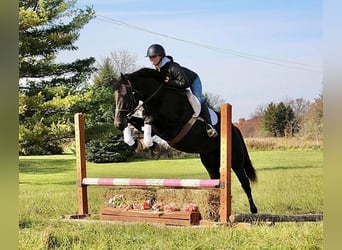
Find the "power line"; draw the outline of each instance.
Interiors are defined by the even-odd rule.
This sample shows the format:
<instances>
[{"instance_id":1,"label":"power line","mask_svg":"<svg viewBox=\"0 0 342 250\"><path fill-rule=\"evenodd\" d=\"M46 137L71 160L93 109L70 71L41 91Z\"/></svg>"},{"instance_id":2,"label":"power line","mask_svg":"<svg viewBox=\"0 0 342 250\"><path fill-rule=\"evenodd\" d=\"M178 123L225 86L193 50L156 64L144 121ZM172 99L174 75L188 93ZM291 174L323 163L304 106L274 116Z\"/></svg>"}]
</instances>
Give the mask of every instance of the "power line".
<instances>
[{"instance_id":1,"label":"power line","mask_svg":"<svg viewBox=\"0 0 342 250\"><path fill-rule=\"evenodd\" d=\"M312 65L287 60L270 58L270 57L259 56L241 52L217 47L197 42L187 40L168 35L141 27L127 23L111 18L100 15L95 16L100 20L127 28L163 37L193 45L211 50L240 57L257 61L271 64L283 67L294 68L304 70L317 72L321 72L321 70Z\"/></svg>"}]
</instances>

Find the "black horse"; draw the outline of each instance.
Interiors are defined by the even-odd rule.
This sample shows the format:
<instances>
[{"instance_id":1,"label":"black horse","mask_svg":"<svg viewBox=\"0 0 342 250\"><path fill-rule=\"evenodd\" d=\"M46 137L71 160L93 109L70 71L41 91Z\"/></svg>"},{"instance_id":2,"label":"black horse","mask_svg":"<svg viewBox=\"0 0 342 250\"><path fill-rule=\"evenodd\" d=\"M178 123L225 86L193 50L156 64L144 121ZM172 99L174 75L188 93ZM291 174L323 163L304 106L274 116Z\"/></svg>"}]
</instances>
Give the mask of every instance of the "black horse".
<instances>
[{"instance_id":1,"label":"black horse","mask_svg":"<svg viewBox=\"0 0 342 250\"><path fill-rule=\"evenodd\" d=\"M135 121L131 120L131 115L138 105L139 100L143 101L143 106L146 113L153 118L152 126L154 134L165 140L174 148L181 151L191 153L199 153L202 164L204 165L211 179L220 179L220 136L214 137L208 137L206 130L206 125L203 119L193 118L193 110L183 89L169 87L164 82L162 76L157 70L143 68L130 74L121 75L119 79L114 81L114 85L116 105L114 124L118 129L123 130L129 122L139 129L142 124L138 125ZM241 133L237 127L232 125L232 168L239 180L248 198L251 213L257 213L257 208L254 203L251 192L250 181L257 181L256 173L249 157L247 149ZM192 127L185 135L179 136L179 132L185 127ZM216 131L220 131L220 119L215 126ZM185 125L193 122L193 125ZM220 115L217 113L219 120Z\"/></svg>"}]
</instances>

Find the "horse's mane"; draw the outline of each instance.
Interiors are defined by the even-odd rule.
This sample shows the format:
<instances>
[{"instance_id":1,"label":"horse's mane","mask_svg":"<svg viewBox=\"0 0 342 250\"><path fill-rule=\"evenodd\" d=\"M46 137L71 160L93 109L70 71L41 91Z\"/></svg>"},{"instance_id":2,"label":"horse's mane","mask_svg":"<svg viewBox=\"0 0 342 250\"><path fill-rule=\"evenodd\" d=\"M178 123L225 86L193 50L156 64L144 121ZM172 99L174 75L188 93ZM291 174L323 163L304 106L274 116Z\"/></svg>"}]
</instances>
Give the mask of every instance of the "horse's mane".
<instances>
[{"instance_id":1,"label":"horse's mane","mask_svg":"<svg viewBox=\"0 0 342 250\"><path fill-rule=\"evenodd\" d=\"M130 77L135 78L152 78L159 82L163 82L164 80L164 76L159 71L149 68L142 68L132 73L126 75L130 78Z\"/></svg>"}]
</instances>

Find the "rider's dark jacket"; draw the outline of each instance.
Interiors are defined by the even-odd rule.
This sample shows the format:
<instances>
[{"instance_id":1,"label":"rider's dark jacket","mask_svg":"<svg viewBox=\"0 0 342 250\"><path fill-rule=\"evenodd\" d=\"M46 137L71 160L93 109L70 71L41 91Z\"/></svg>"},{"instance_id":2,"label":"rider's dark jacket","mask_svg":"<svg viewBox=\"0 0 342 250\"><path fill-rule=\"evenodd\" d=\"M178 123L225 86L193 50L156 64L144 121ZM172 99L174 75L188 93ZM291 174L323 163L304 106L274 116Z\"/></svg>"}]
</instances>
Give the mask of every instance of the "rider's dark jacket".
<instances>
[{"instance_id":1,"label":"rider's dark jacket","mask_svg":"<svg viewBox=\"0 0 342 250\"><path fill-rule=\"evenodd\" d=\"M180 88L186 88L190 87L193 82L198 76L195 72L185 67L183 67L177 63L172 60L174 59L170 56L166 56L166 57L171 60L160 68L160 72L166 77L164 78L168 77L169 79L167 83L170 86Z\"/></svg>"}]
</instances>

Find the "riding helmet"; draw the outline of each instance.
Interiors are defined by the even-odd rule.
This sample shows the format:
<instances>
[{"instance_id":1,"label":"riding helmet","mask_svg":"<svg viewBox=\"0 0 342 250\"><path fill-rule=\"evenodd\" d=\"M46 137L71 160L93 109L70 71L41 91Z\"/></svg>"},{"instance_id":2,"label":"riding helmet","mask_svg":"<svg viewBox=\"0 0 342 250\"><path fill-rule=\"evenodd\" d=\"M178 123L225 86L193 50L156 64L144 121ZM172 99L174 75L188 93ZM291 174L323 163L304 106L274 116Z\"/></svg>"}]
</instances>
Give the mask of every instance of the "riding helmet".
<instances>
[{"instance_id":1,"label":"riding helmet","mask_svg":"<svg viewBox=\"0 0 342 250\"><path fill-rule=\"evenodd\" d=\"M154 44L152 45L148 48L146 57L159 56L160 56L164 57L166 54L164 48L160 45L158 44Z\"/></svg>"}]
</instances>

